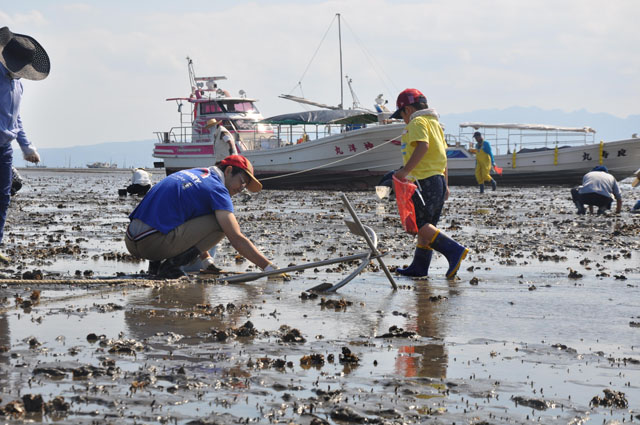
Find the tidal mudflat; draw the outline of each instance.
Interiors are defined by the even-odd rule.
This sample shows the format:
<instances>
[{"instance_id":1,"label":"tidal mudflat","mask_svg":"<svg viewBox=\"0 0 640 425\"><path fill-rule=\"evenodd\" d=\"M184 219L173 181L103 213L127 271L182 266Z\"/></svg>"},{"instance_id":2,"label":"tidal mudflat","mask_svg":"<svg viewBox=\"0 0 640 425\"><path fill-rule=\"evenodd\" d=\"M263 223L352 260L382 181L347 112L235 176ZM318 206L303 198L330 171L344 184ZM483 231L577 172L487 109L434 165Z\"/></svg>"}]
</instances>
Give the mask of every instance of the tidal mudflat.
<instances>
[{"instance_id":1,"label":"tidal mudflat","mask_svg":"<svg viewBox=\"0 0 640 425\"><path fill-rule=\"evenodd\" d=\"M640 216L626 212L640 194L623 182L623 215L576 216L567 187L503 188L480 197L475 188L453 187L439 226L472 249L454 281L445 279L446 261L436 253L428 279L414 280L398 276L395 292L375 263L337 293L315 295L306 290L321 283L337 283L357 265L334 265L292 274L290 281L264 279L243 284L220 284L210 275L172 281L146 280L146 263L129 257L121 238L137 198L118 198L117 189L126 186L130 172L63 172L43 169L22 171L27 184L13 201L5 234L5 250L15 261L0 272L0 422L224 424L228 423L347 424L352 423L521 424L640 423ZM348 215L335 191L266 192L235 196L237 215L245 233L281 267L353 254L367 249L364 241L349 233L342 220ZM377 232L385 263L392 269L410 262L415 241L402 232L393 202L377 200L373 191L346 193L362 221ZM231 272L256 271L225 242L217 252L216 265Z\"/></svg>"}]
</instances>

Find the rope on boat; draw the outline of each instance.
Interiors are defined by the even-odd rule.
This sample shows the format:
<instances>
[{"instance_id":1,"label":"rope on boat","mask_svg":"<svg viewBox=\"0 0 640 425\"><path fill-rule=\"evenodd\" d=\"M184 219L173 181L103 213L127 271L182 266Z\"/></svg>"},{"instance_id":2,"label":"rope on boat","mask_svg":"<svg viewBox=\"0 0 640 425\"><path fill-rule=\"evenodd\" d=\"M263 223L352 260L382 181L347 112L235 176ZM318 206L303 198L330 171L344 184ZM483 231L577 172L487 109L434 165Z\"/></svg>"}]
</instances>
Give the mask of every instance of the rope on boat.
<instances>
[{"instance_id":1,"label":"rope on boat","mask_svg":"<svg viewBox=\"0 0 640 425\"><path fill-rule=\"evenodd\" d=\"M308 169L281 175L263 178L260 178L260 181L264 181L287 177L288 177L327 167L344 161L352 159L356 157L373 151L387 144L400 139L401 135L380 144L372 148L359 153L354 154L350 156L325 164L314 167Z\"/></svg>"}]
</instances>

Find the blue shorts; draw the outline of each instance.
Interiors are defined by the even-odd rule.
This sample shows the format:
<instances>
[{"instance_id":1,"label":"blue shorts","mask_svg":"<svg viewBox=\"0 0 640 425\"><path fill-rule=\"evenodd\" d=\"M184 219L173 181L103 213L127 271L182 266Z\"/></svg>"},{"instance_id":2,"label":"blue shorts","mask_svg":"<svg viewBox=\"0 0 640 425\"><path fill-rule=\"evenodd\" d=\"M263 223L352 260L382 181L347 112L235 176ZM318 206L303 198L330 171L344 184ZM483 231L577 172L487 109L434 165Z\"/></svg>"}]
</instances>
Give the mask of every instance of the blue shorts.
<instances>
[{"instance_id":1,"label":"blue shorts","mask_svg":"<svg viewBox=\"0 0 640 425\"><path fill-rule=\"evenodd\" d=\"M444 175L436 175L415 182L417 188L412 197L416 214L416 221L418 229L427 224L437 225L445 202L446 186Z\"/></svg>"}]
</instances>

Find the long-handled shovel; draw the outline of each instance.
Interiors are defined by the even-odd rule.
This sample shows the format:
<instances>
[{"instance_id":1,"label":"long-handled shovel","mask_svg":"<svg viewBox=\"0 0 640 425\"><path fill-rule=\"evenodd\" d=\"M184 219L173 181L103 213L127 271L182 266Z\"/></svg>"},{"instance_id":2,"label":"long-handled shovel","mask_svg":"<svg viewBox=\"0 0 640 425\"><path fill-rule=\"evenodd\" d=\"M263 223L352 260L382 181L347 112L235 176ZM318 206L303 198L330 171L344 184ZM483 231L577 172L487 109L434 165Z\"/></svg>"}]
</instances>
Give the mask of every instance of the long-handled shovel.
<instances>
[{"instance_id":1,"label":"long-handled shovel","mask_svg":"<svg viewBox=\"0 0 640 425\"><path fill-rule=\"evenodd\" d=\"M292 266L264 272L246 273L234 276L223 277L216 280L219 282L236 283L252 281L264 277L297 271L332 264L357 260L363 260L359 267L338 283L333 285L326 282L309 289L309 291L328 292L333 292L345 285L358 275L369 263L373 259L377 259L381 267L395 290L397 286L389 271L381 258L385 254L380 254L377 249L377 236L372 228L363 225L360 221L349 201L344 194L341 194L343 202L351 214L353 221L345 220L345 223L351 232L365 239L370 249L368 252L353 255Z\"/></svg>"},{"instance_id":2,"label":"long-handled shovel","mask_svg":"<svg viewBox=\"0 0 640 425\"><path fill-rule=\"evenodd\" d=\"M345 220L345 224L353 234L363 237L366 241L370 249L369 255L363 260L359 267L337 284L331 285L327 283L321 284L309 289L309 291L328 292L333 292L345 285L358 275L369 263L373 259L377 259L381 268L383 269L394 290L397 290L397 286L393 277L381 258L385 254L380 254L377 248L378 241L377 236L371 227L363 225L345 194L342 193L341 196L343 203L350 213L354 221Z\"/></svg>"},{"instance_id":3,"label":"long-handled shovel","mask_svg":"<svg viewBox=\"0 0 640 425\"><path fill-rule=\"evenodd\" d=\"M348 256L308 263L268 271L249 273L244 273L239 275L223 277L217 279L218 282L236 283L252 281L265 277L303 270L315 267L323 266L337 263L358 260L370 256L370 252L365 252Z\"/></svg>"}]
</instances>

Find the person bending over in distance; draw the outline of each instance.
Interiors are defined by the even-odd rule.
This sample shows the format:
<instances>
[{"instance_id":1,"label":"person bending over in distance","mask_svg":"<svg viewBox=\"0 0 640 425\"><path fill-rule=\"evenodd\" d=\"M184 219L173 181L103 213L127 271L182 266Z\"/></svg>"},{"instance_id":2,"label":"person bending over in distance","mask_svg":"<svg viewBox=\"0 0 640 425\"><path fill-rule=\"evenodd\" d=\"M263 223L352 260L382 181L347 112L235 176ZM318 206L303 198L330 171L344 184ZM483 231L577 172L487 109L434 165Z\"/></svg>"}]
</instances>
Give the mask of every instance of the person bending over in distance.
<instances>
[{"instance_id":1,"label":"person bending over in distance","mask_svg":"<svg viewBox=\"0 0 640 425\"><path fill-rule=\"evenodd\" d=\"M145 170L141 168L137 168L132 171L131 184L126 188L126 192L132 195L134 194L144 196L150 190L151 186L151 175Z\"/></svg>"},{"instance_id":2,"label":"person bending over in distance","mask_svg":"<svg viewBox=\"0 0 640 425\"><path fill-rule=\"evenodd\" d=\"M614 197L616 200L616 213L620 213L622 206L622 196L617 182L614 176L608 173L607 166L600 165L595 167L589 172L584 175L582 185L571 189L572 199L577 208L577 214L582 215L586 214L585 204L589 206L589 210L592 215L594 206L598 206L597 215L602 215L610 208Z\"/></svg>"}]
</instances>

